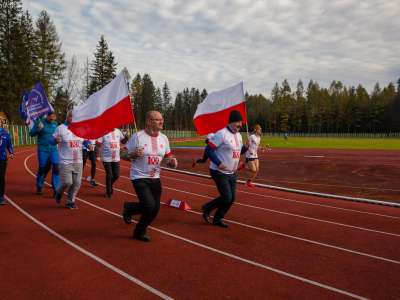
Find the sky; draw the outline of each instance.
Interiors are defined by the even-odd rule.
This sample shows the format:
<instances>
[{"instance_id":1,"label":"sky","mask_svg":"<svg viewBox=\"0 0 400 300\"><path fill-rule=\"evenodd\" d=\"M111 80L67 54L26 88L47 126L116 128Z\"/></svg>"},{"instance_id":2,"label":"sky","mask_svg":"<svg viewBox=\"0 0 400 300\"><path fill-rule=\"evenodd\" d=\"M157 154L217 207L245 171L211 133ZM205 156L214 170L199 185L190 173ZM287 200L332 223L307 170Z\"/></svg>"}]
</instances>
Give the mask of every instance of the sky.
<instances>
[{"instance_id":1,"label":"sky","mask_svg":"<svg viewBox=\"0 0 400 300\"><path fill-rule=\"evenodd\" d=\"M206 0L202 1L182 0L104 0L97 1L85 0L23 0L23 7L28 10L35 20L41 10L45 9L54 22L62 44L62 48L68 58L75 54L82 64L88 56L91 61L97 44L103 34L118 63L118 71L126 66L131 75L149 73L157 86L161 87L165 80L174 94L186 87L206 88L209 92L225 88L244 80L245 90L252 94L261 93L269 97L274 85L288 79L293 91L299 78L306 85L311 78L327 88L333 80L340 80L346 85L363 85L370 92L377 81L383 86L400 79L400 1L376 0L365 1L361 0Z\"/></svg>"}]
</instances>

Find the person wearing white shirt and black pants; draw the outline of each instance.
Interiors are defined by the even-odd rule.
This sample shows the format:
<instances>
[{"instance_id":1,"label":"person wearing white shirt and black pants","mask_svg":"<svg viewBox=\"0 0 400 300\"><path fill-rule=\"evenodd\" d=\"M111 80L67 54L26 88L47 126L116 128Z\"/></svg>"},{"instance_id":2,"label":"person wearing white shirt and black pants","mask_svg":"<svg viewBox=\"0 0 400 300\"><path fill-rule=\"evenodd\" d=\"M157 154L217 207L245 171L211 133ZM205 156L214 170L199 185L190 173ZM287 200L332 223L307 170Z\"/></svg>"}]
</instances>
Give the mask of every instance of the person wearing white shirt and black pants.
<instances>
[{"instance_id":1,"label":"person wearing white shirt and black pants","mask_svg":"<svg viewBox=\"0 0 400 300\"><path fill-rule=\"evenodd\" d=\"M235 200L236 186L237 179L236 174L241 154L245 153L247 149L243 144L241 135L239 131L242 126L242 117L239 111L235 110L230 113L227 127L220 130L210 139L206 148L207 154L211 161L210 168L210 173L220 194L220 196L207 203L202 206L204 221L223 228L229 227L222 220L232 205ZM212 222L209 214L216 209Z\"/></svg>"},{"instance_id":2,"label":"person wearing white shirt and black pants","mask_svg":"<svg viewBox=\"0 0 400 300\"><path fill-rule=\"evenodd\" d=\"M125 202L123 209L123 218L126 223L130 225L132 215L142 214L134 230L133 234L133 238L141 241L151 241L146 234L147 228L156 217L159 211L162 188L160 178L161 161L166 157L169 167L177 168L177 160L172 155L169 144L168 138L160 132L162 130L164 121L160 112L156 111L151 111L146 113L146 129L132 135L126 146L128 153L128 157L132 160L130 174L131 180L139 200L139 203L135 202Z\"/></svg>"},{"instance_id":3,"label":"person wearing white shirt and black pants","mask_svg":"<svg viewBox=\"0 0 400 300\"><path fill-rule=\"evenodd\" d=\"M54 140L50 142L59 144L58 150L60 162L59 164L60 174L60 185L55 194L55 199L58 204L60 203L64 190L68 192L66 207L70 209L76 209L75 198L81 185L83 161L82 158L82 146L84 139L77 136L71 131L68 128L68 124L70 124L72 120L72 113L70 110L67 114L67 118L66 123L58 126L53 134Z\"/></svg>"},{"instance_id":4,"label":"person wearing white shirt and black pants","mask_svg":"<svg viewBox=\"0 0 400 300\"><path fill-rule=\"evenodd\" d=\"M119 129L115 128L115 129L98 140L98 142L101 146L100 153L101 151L101 157L106 174L106 194L107 198L111 198L113 193L113 185L119 177L120 171L120 155L121 143L126 143L127 139Z\"/></svg>"},{"instance_id":5,"label":"person wearing white shirt and black pants","mask_svg":"<svg viewBox=\"0 0 400 300\"><path fill-rule=\"evenodd\" d=\"M246 163L251 173L251 177L246 181L246 186L251 188L255 186L252 182L256 177L259 171L259 163L258 150L260 143L262 134L262 130L261 126L257 124L254 128L254 133L249 136L248 145L248 150L247 150L245 155L246 159Z\"/></svg>"}]
</instances>

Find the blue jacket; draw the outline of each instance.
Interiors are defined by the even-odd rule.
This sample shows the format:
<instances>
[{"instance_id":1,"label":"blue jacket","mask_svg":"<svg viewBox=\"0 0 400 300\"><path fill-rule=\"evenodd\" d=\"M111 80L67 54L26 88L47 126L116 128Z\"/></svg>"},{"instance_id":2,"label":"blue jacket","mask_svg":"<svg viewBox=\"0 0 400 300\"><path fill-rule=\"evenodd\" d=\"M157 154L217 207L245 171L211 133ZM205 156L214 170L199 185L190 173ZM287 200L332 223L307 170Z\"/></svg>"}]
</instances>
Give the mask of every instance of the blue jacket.
<instances>
[{"instance_id":1,"label":"blue jacket","mask_svg":"<svg viewBox=\"0 0 400 300\"><path fill-rule=\"evenodd\" d=\"M9 153L9 154L13 154L13 148L10 136L7 131L2 128L0 128L0 160L3 160L1 161L7 160L7 149Z\"/></svg>"},{"instance_id":2,"label":"blue jacket","mask_svg":"<svg viewBox=\"0 0 400 300\"><path fill-rule=\"evenodd\" d=\"M44 117L40 119L40 120L44 126L41 131L40 129L39 131L39 120L37 120L37 121L33 127L29 132L30 136L38 136L37 140L38 148L39 151L53 151L57 150L57 145L50 142L53 140L53 135L58 125L57 122L49 122L46 117Z\"/></svg>"}]
</instances>

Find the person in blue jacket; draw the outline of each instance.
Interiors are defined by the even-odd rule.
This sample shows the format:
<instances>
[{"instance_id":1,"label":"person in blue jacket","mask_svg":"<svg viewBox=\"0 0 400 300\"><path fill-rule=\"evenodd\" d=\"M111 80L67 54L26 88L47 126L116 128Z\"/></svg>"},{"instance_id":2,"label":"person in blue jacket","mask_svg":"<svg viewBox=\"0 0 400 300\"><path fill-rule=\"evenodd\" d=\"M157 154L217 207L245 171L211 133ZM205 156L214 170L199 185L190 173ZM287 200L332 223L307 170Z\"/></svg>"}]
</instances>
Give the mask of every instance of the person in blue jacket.
<instances>
[{"instance_id":1,"label":"person in blue jacket","mask_svg":"<svg viewBox=\"0 0 400 300\"><path fill-rule=\"evenodd\" d=\"M4 199L5 185L5 179L7 164L7 150L10 158L13 158L13 148L11 140L9 133L5 130L6 124L6 119L0 118L0 205L2 205L6 204L5 197Z\"/></svg>"},{"instance_id":2,"label":"person in blue jacket","mask_svg":"<svg viewBox=\"0 0 400 300\"><path fill-rule=\"evenodd\" d=\"M35 123L30 132L30 136L37 136L38 152L37 152L39 168L38 169L36 181L36 194L42 194L43 187L45 178L49 169L50 165L52 169L52 187L55 194L60 182L59 173L59 161L57 145L52 144L49 142L53 139L53 135L58 125L56 121L56 112L51 112L45 117L39 118Z\"/></svg>"}]
</instances>

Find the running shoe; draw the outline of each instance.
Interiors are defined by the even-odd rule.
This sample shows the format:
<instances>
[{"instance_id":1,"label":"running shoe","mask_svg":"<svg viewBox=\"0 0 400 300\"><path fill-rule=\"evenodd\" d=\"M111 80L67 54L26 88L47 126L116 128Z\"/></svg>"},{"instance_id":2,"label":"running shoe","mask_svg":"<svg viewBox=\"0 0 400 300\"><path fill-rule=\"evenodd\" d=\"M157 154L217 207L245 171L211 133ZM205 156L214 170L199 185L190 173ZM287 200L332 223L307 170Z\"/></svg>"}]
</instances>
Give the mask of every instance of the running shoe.
<instances>
[{"instance_id":1,"label":"running shoe","mask_svg":"<svg viewBox=\"0 0 400 300\"><path fill-rule=\"evenodd\" d=\"M250 188L256 187L255 186L253 182L252 184L252 182L250 179L246 181L246 186Z\"/></svg>"},{"instance_id":2,"label":"running shoe","mask_svg":"<svg viewBox=\"0 0 400 300\"><path fill-rule=\"evenodd\" d=\"M77 209L78 208L75 203L71 202L69 202L66 204L66 208L71 209Z\"/></svg>"},{"instance_id":3,"label":"running shoe","mask_svg":"<svg viewBox=\"0 0 400 300\"><path fill-rule=\"evenodd\" d=\"M54 198L57 204L60 204L62 196L62 193L56 192L55 191Z\"/></svg>"}]
</instances>

